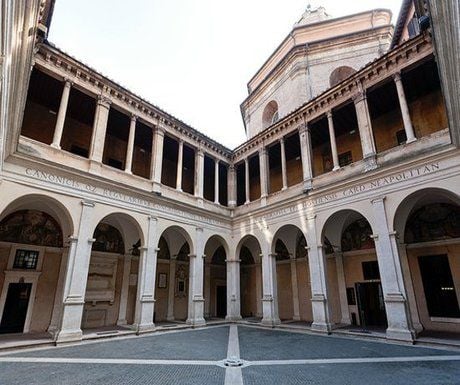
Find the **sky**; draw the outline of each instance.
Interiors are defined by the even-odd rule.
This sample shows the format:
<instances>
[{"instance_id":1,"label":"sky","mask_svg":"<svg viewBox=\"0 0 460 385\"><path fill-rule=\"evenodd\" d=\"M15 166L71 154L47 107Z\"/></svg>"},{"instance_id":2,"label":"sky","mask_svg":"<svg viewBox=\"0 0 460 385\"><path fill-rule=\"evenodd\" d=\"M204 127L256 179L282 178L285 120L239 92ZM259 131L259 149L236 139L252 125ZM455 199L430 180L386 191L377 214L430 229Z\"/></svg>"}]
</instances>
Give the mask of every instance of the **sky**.
<instances>
[{"instance_id":1,"label":"sky","mask_svg":"<svg viewBox=\"0 0 460 385\"><path fill-rule=\"evenodd\" d=\"M247 95L247 83L269 56L289 33L308 5L315 7L322 5L330 15L336 17L376 8L386 8L392 10L394 23L400 8L401 0L367 0L353 1L321 0L234 0L230 1L198 0L56 0L55 8L48 40L67 53L148 101L229 148L234 148L247 139L239 106Z\"/></svg>"}]
</instances>

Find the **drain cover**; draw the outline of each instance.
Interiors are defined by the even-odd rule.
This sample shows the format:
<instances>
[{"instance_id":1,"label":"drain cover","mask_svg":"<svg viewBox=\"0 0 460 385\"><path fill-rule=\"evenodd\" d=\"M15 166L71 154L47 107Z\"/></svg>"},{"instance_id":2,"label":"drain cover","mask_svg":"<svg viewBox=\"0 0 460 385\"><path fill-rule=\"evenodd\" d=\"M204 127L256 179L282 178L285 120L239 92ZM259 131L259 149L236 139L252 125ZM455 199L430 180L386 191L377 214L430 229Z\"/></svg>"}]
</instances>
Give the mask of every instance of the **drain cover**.
<instances>
[{"instance_id":1,"label":"drain cover","mask_svg":"<svg viewBox=\"0 0 460 385\"><path fill-rule=\"evenodd\" d=\"M224 365L224 366L231 367L239 367L243 365L243 361L241 359L237 358L227 358L227 359L223 361Z\"/></svg>"}]
</instances>

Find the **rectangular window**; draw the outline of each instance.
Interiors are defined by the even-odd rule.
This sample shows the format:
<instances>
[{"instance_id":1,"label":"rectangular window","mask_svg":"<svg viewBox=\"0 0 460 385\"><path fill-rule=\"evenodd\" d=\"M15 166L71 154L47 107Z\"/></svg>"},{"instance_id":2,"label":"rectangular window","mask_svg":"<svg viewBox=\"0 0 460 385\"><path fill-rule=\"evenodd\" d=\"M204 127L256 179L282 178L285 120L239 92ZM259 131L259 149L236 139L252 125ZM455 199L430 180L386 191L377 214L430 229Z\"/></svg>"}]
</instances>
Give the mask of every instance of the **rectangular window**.
<instances>
[{"instance_id":1,"label":"rectangular window","mask_svg":"<svg viewBox=\"0 0 460 385\"><path fill-rule=\"evenodd\" d=\"M379 280L380 278L379 270L377 261L370 261L366 262L362 262L362 267L364 280Z\"/></svg>"},{"instance_id":2,"label":"rectangular window","mask_svg":"<svg viewBox=\"0 0 460 385\"><path fill-rule=\"evenodd\" d=\"M18 269L36 269L38 260L39 252L34 250L30 250L18 249L17 248L14 261L13 268Z\"/></svg>"},{"instance_id":3,"label":"rectangular window","mask_svg":"<svg viewBox=\"0 0 460 385\"><path fill-rule=\"evenodd\" d=\"M418 259L421 274L424 291L429 315L432 317L459 318L460 312L455 288L447 255L431 255L429 256L422 256Z\"/></svg>"},{"instance_id":4,"label":"rectangular window","mask_svg":"<svg viewBox=\"0 0 460 385\"><path fill-rule=\"evenodd\" d=\"M352 163L353 162L352 158L352 154L351 151L349 151L338 155L339 161L340 168L341 167L343 167Z\"/></svg>"}]
</instances>

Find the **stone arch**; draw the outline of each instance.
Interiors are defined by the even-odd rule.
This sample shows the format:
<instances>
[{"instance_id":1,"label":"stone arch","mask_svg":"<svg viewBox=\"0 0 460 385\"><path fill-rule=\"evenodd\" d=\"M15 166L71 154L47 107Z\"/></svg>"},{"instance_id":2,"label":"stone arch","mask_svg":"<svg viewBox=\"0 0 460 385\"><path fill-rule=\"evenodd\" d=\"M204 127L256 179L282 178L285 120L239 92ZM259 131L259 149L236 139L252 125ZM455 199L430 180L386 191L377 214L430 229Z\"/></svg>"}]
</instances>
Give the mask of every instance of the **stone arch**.
<instances>
[{"instance_id":1,"label":"stone arch","mask_svg":"<svg viewBox=\"0 0 460 385\"><path fill-rule=\"evenodd\" d=\"M394 229L398 234L400 242L406 243L405 236L405 229L407 221L412 213L423 206L433 203L439 203L450 204L456 206L460 206L460 197L456 194L448 190L439 188L428 188L426 189L422 189L414 192L405 197L398 205L395 212L393 222Z\"/></svg>"},{"instance_id":2,"label":"stone arch","mask_svg":"<svg viewBox=\"0 0 460 385\"><path fill-rule=\"evenodd\" d=\"M64 205L50 196L39 194L28 194L20 197L9 203L0 215L1 230L0 235L2 243L0 253L0 332L7 333L56 331L58 327L58 322L62 292L59 288L58 282L63 280L65 275L64 267L67 256L64 246L69 236L73 235L74 229L74 222L70 213Z\"/></svg>"},{"instance_id":3,"label":"stone arch","mask_svg":"<svg viewBox=\"0 0 460 385\"><path fill-rule=\"evenodd\" d=\"M229 256L228 245L224 238L218 235L212 235L207 239L204 250L206 255L205 259L204 276L204 290L205 306L204 310L205 318L213 318L211 317L224 318L227 314L227 269L226 262Z\"/></svg>"},{"instance_id":4,"label":"stone arch","mask_svg":"<svg viewBox=\"0 0 460 385\"><path fill-rule=\"evenodd\" d=\"M60 226L62 230L64 241L65 242L66 238L74 234L75 228L74 221L68 209L60 202L52 197L40 194L29 194L20 197L11 202L3 211L0 216L0 221L4 220L9 215L16 211L25 210L33 210L45 212L53 218Z\"/></svg>"},{"instance_id":5,"label":"stone arch","mask_svg":"<svg viewBox=\"0 0 460 385\"><path fill-rule=\"evenodd\" d=\"M321 242L324 246L323 253L327 254L325 260L328 289L328 299L333 323L358 325L362 328L377 328L386 329L387 323L382 286L380 281L379 264L374 243L372 236L374 232L370 220L361 212L355 209L344 209L334 213L327 218L321 231Z\"/></svg>"},{"instance_id":6,"label":"stone arch","mask_svg":"<svg viewBox=\"0 0 460 385\"><path fill-rule=\"evenodd\" d=\"M172 322L178 320L185 321L188 315L189 295L190 260L189 255L193 253L193 249L194 245L190 233L184 227L176 225L170 225L167 222L163 229L160 229L157 243L159 250L157 255L162 257L157 259L157 283L155 287L155 323L166 321Z\"/></svg>"},{"instance_id":7,"label":"stone arch","mask_svg":"<svg viewBox=\"0 0 460 385\"><path fill-rule=\"evenodd\" d=\"M409 305L414 323L418 330L424 329L437 331L460 332L460 325L458 321L460 317L460 263L458 257L460 253L460 197L452 192L442 188L426 188L414 192L405 197L399 204L396 209L393 222L399 241L398 247L408 294Z\"/></svg>"},{"instance_id":8,"label":"stone arch","mask_svg":"<svg viewBox=\"0 0 460 385\"><path fill-rule=\"evenodd\" d=\"M266 128L270 126L275 123L279 120L279 115L278 104L275 100L271 100L265 107L262 116L262 120L263 128Z\"/></svg>"},{"instance_id":9,"label":"stone arch","mask_svg":"<svg viewBox=\"0 0 460 385\"><path fill-rule=\"evenodd\" d=\"M276 254L276 273L278 304L278 309L280 320L298 320L312 321L312 310L310 301L299 300L305 298L311 298L311 289L306 283L310 281L309 274L309 268L306 261L296 261L300 241L304 244L303 254L299 255L300 258L308 257L305 248L307 241L303 232L298 226L291 224L285 224L278 228L273 237L271 245L272 254Z\"/></svg>"},{"instance_id":10,"label":"stone arch","mask_svg":"<svg viewBox=\"0 0 460 385\"><path fill-rule=\"evenodd\" d=\"M105 212L101 210L98 216L94 218L93 241L91 252L86 289L82 323L82 328L97 328L117 325L122 326L134 323L134 319L137 291L137 282L133 285L129 276L139 273L139 260L141 248L144 244L145 240L141 225L132 215L122 212Z\"/></svg>"},{"instance_id":11,"label":"stone arch","mask_svg":"<svg viewBox=\"0 0 460 385\"><path fill-rule=\"evenodd\" d=\"M335 68L331 73L329 79L330 86L332 87L336 85L352 75L352 74L356 72L356 70L349 66L342 66Z\"/></svg>"},{"instance_id":12,"label":"stone arch","mask_svg":"<svg viewBox=\"0 0 460 385\"><path fill-rule=\"evenodd\" d=\"M237 259L241 260L240 267L240 288L241 316L244 318L258 318L262 317L262 279L261 254L262 251L260 241L252 234L246 234L239 242L236 248L236 255Z\"/></svg>"}]
</instances>

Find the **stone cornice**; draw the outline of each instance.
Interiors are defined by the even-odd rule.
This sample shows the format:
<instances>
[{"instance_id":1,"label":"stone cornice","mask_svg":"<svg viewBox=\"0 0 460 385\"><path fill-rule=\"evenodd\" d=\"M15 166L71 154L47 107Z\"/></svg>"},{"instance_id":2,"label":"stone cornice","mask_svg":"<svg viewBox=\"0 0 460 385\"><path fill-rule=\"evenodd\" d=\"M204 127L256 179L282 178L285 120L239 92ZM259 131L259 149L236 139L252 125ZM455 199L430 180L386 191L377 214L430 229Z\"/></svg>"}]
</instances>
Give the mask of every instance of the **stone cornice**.
<instances>
[{"instance_id":1,"label":"stone cornice","mask_svg":"<svg viewBox=\"0 0 460 385\"><path fill-rule=\"evenodd\" d=\"M190 142L189 144L197 148L201 146L215 156L220 155L224 160L229 161L232 153L231 150L189 126L183 122L133 93L63 52L49 43L44 43L39 46L38 51L35 56L35 62L40 65L47 65L58 70L60 74L65 74L67 78L77 80L92 90L92 93L97 92L106 96L122 105L128 106L133 113L133 109L137 115L149 122L153 121L164 128L166 132L174 136L179 136L186 137Z\"/></svg>"},{"instance_id":2,"label":"stone cornice","mask_svg":"<svg viewBox=\"0 0 460 385\"><path fill-rule=\"evenodd\" d=\"M295 130L305 121L309 122L319 117L334 108L353 98L358 92L362 92L416 62L433 53L431 41L429 35L423 34L412 39L377 59L337 85L327 90L315 98L309 101L277 122L238 147L233 152L233 161L236 162L259 147L270 143Z\"/></svg>"}]
</instances>

